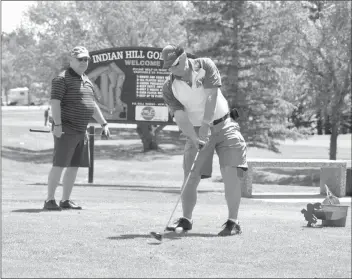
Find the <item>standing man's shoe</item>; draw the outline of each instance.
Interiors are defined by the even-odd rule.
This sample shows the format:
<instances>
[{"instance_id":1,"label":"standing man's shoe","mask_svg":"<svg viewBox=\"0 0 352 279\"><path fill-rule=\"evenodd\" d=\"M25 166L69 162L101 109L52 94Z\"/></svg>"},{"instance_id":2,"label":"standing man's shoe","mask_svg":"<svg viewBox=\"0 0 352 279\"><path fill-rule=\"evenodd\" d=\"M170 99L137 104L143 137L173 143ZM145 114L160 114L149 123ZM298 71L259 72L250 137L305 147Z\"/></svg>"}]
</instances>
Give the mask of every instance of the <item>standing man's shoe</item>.
<instances>
[{"instance_id":1,"label":"standing man's shoe","mask_svg":"<svg viewBox=\"0 0 352 279\"><path fill-rule=\"evenodd\" d=\"M49 200L44 202L44 205L43 209L48 210L52 210L61 211L61 209L57 204L55 200Z\"/></svg>"},{"instance_id":2,"label":"standing man's shoe","mask_svg":"<svg viewBox=\"0 0 352 279\"><path fill-rule=\"evenodd\" d=\"M220 236L229 236L233 234L235 235L237 234L241 234L242 232L239 222L237 222L237 223L231 220L227 220L223 225L224 227L224 229L217 234Z\"/></svg>"},{"instance_id":3,"label":"standing man's shoe","mask_svg":"<svg viewBox=\"0 0 352 279\"><path fill-rule=\"evenodd\" d=\"M70 209L81 210L82 208L82 207L76 204L71 200L67 200L63 201L60 201L60 207L63 209Z\"/></svg>"}]
</instances>

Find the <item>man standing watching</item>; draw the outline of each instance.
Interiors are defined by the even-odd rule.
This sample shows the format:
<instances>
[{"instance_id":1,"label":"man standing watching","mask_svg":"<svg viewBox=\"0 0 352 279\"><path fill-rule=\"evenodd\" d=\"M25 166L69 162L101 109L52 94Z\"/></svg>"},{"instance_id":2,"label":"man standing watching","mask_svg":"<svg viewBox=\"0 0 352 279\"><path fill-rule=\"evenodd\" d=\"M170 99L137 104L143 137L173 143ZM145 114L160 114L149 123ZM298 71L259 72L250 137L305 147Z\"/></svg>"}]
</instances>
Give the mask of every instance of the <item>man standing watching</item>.
<instances>
[{"instance_id":1,"label":"man standing watching","mask_svg":"<svg viewBox=\"0 0 352 279\"><path fill-rule=\"evenodd\" d=\"M239 126L236 122L231 120L229 106L220 89L221 85L221 79L220 74L214 62L209 58L200 58L194 59L188 58L182 47L174 45L168 45L162 50L163 68L170 70L171 74L163 86L163 96L166 103L179 128L188 138L185 144L183 166L185 180L189 172L199 147L204 145L201 149L194 169L181 197L182 203L183 216L176 221L174 226L166 228L172 232L177 227L182 227L184 231L191 230L193 225L192 213L197 201L197 188L201 178L211 178L214 149L218 154L225 191L225 197L228 208L228 218L219 234L221 236L227 236L233 234L238 234L242 232L238 219L238 213L241 197L241 188L239 179L248 168L246 158L246 144L239 130Z\"/></svg>"},{"instance_id":2,"label":"man standing watching","mask_svg":"<svg viewBox=\"0 0 352 279\"><path fill-rule=\"evenodd\" d=\"M110 134L107 123L94 99L94 93L92 84L88 77L84 74L87 69L90 58L88 50L84 47L78 46L71 49L69 60L70 67L65 70L52 80L51 101L51 106L53 122L54 150L53 155L53 164L48 177L48 195L44 205L44 209L49 210L74 209L82 209L82 207L73 202L70 197L79 167L83 158L84 144L87 126L92 117L102 126L102 133L108 138ZM63 188L62 199L58 206L55 200L55 191L60 181L62 172L65 167L66 169L62 180Z\"/></svg>"}]
</instances>

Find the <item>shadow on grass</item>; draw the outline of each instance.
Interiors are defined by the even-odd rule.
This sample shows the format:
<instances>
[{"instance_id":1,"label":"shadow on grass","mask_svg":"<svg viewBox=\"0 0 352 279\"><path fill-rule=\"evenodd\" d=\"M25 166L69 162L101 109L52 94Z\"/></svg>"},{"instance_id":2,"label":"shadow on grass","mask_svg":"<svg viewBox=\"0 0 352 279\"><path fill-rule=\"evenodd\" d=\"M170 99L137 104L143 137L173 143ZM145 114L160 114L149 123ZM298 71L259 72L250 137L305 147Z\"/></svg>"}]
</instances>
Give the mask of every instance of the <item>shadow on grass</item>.
<instances>
[{"instance_id":1,"label":"shadow on grass","mask_svg":"<svg viewBox=\"0 0 352 279\"><path fill-rule=\"evenodd\" d=\"M315 229L324 228L324 226L322 225L315 225L314 227L310 227L306 225L301 227L304 229Z\"/></svg>"},{"instance_id":2,"label":"shadow on grass","mask_svg":"<svg viewBox=\"0 0 352 279\"><path fill-rule=\"evenodd\" d=\"M1 152L2 158L4 158L21 162L30 162L38 164L52 163L52 159L53 149L35 150L28 149L19 147L6 146L2 146L2 150Z\"/></svg>"},{"instance_id":3,"label":"shadow on grass","mask_svg":"<svg viewBox=\"0 0 352 279\"><path fill-rule=\"evenodd\" d=\"M326 197L325 195L317 194L296 194L298 195L292 194L294 195L287 194L277 195L279 194L265 195L257 194L253 194L251 198L252 199L320 199L324 200Z\"/></svg>"},{"instance_id":4,"label":"shadow on grass","mask_svg":"<svg viewBox=\"0 0 352 279\"><path fill-rule=\"evenodd\" d=\"M295 169L289 168L255 168L253 175L253 183L264 184L286 185L307 186L309 187L319 185L320 181L320 170L315 168L308 168L304 169L300 168ZM214 182L221 182L224 180L219 176L213 179Z\"/></svg>"},{"instance_id":5,"label":"shadow on grass","mask_svg":"<svg viewBox=\"0 0 352 279\"><path fill-rule=\"evenodd\" d=\"M16 209L18 210L13 210L10 212L25 213L36 213L45 212L49 212L48 210L40 209Z\"/></svg>"},{"instance_id":6,"label":"shadow on grass","mask_svg":"<svg viewBox=\"0 0 352 279\"><path fill-rule=\"evenodd\" d=\"M180 194L180 187L166 187L160 186L138 185L124 185L102 184L91 184L87 183L87 184L78 183L74 185L77 187L109 187L113 188L109 190L126 191L148 192L168 193L173 194ZM223 190L222 189L216 190L217 189L205 190L199 189L198 192L199 194L208 193L219 192L223 192ZM45 183L32 183L26 185L38 186L42 185L43 186L47 186L47 184ZM63 184L58 184L61 185Z\"/></svg>"},{"instance_id":7,"label":"shadow on grass","mask_svg":"<svg viewBox=\"0 0 352 279\"><path fill-rule=\"evenodd\" d=\"M112 141L102 141L98 135L95 140L99 141L99 145L95 145L94 150L94 160L100 160L107 159L120 161L133 160L137 159L140 161L151 161L157 159L167 159L173 155L179 155L183 154L185 140L180 137L180 133L175 131L162 131L159 136L159 140L158 142L161 147L159 150L147 152L143 152L143 146L141 140L139 144L112 144ZM46 149L40 150L30 149L14 146L2 146L2 157L4 158L21 162L30 162L38 164L51 163L52 159L53 149ZM138 135L134 135L131 131L126 131L129 129L120 129L125 131L120 131L115 139L120 140L140 139ZM163 145L167 147L162 148Z\"/></svg>"},{"instance_id":8,"label":"shadow on grass","mask_svg":"<svg viewBox=\"0 0 352 279\"><path fill-rule=\"evenodd\" d=\"M174 232L172 232L163 235L163 240L169 239L169 240L185 238L190 237L201 237L205 238L216 237L220 237L216 234L196 233L187 233L180 235ZM126 234L122 235L113 237L108 237L108 239L113 240L119 240L134 239L138 238L155 239L149 234Z\"/></svg>"}]
</instances>

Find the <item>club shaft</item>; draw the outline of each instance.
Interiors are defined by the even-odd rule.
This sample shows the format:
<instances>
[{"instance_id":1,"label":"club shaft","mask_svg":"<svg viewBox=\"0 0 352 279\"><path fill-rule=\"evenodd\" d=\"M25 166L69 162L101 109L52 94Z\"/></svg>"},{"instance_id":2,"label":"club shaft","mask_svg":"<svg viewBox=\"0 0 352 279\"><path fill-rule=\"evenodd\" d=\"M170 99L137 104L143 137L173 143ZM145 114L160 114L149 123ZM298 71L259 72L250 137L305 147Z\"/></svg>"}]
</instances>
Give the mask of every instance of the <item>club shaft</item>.
<instances>
[{"instance_id":1,"label":"club shaft","mask_svg":"<svg viewBox=\"0 0 352 279\"><path fill-rule=\"evenodd\" d=\"M50 133L53 131L47 130L33 129L29 129L30 132L46 133ZM88 134L89 136L96 135L100 135L98 134ZM114 136L115 135L111 135L110 133L110 137ZM65 134L65 132L62 132L62 134ZM70 135L69 133L68 135Z\"/></svg>"},{"instance_id":2,"label":"club shaft","mask_svg":"<svg viewBox=\"0 0 352 279\"><path fill-rule=\"evenodd\" d=\"M194 170L195 164L197 160L200 150L198 150L194 159L193 162L192 166L187 176L187 177L182 186L181 192L175 206L167 223L165 229L168 227L171 220L176 210L180 200L181 199L185 189L187 185L191 175Z\"/></svg>"},{"instance_id":3,"label":"club shaft","mask_svg":"<svg viewBox=\"0 0 352 279\"><path fill-rule=\"evenodd\" d=\"M34 129L30 129L30 132L34 132L47 133L51 133L51 131L49 130L44 130Z\"/></svg>"}]
</instances>

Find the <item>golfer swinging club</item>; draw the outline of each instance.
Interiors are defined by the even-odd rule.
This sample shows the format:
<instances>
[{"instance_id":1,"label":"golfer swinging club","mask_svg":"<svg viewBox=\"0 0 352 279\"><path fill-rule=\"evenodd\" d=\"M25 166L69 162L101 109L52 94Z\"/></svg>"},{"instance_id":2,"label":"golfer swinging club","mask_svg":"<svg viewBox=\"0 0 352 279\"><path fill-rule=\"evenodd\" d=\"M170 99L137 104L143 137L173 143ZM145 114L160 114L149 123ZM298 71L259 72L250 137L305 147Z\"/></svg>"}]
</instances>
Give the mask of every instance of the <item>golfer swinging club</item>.
<instances>
[{"instance_id":1,"label":"golfer swinging club","mask_svg":"<svg viewBox=\"0 0 352 279\"><path fill-rule=\"evenodd\" d=\"M181 199L182 203L183 217L179 218L172 227L166 229L172 231L181 226L184 231L192 230L192 215L197 199L197 187L201 178L211 178L213 154L215 149L218 155L225 188L225 196L228 208L228 218L218 236L228 236L232 234L238 234L242 232L238 219L238 213L241 197L241 188L239 179L248 168L246 160L246 144L239 130L239 125L230 118L229 106L220 89L221 85L221 79L220 74L214 62L209 58L200 58L194 59L188 58L183 48L176 45L167 45L162 51L163 67L171 72L163 87L163 98L180 129L188 138L185 145L183 162L184 178L186 179L198 150L199 146L204 145L201 149L194 169L185 188Z\"/></svg>"}]
</instances>

